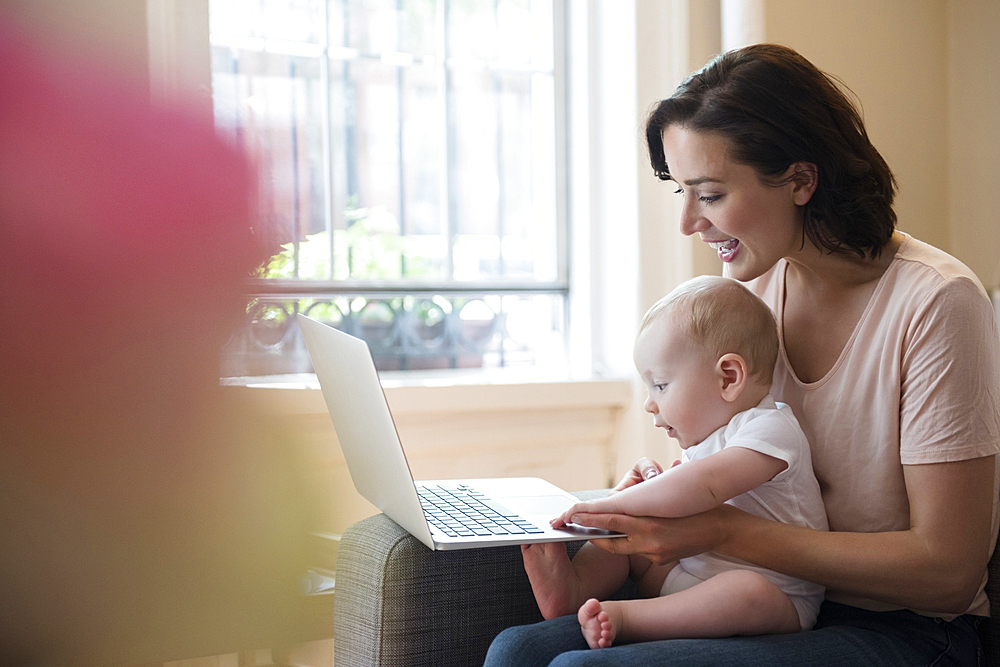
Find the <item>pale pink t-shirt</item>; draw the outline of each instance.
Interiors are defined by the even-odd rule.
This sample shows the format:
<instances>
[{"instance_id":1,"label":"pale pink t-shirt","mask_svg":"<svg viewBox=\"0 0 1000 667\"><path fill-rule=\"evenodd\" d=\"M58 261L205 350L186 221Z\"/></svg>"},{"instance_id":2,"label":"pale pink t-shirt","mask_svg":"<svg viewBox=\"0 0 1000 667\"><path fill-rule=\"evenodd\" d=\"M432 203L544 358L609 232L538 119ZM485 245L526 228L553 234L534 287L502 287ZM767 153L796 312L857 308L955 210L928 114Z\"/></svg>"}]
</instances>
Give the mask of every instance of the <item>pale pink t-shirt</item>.
<instances>
[{"instance_id":1,"label":"pale pink t-shirt","mask_svg":"<svg viewBox=\"0 0 1000 667\"><path fill-rule=\"evenodd\" d=\"M818 382L804 383L794 376L785 352L783 326L786 260L747 285L775 311L782 343L771 392L776 399L791 406L809 440L815 473L820 483L831 531L878 532L909 529L909 505L903 477L903 465L956 461L996 454L1000 449L1000 336L991 303L980 281L964 264L931 246L906 235L894 259L879 282L862 317L833 368ZM828 589L826 599L872 610L888 610L900 607ZM987 615L990 609L982 587L968 613ZM992 534L995 543L998 524L998 508L994 499ZM913 610L926 615L950 617L932 610Z\"/></svg>"}]
</instances>

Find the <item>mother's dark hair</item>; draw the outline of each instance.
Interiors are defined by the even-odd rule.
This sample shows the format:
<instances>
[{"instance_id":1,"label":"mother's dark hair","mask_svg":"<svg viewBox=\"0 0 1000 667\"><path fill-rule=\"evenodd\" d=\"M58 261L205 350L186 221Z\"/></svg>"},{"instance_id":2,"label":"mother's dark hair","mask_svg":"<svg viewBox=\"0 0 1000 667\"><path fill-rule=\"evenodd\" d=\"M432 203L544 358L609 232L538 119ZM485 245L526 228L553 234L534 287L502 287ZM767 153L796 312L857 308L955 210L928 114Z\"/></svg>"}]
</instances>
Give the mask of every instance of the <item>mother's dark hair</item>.
<instances>
[{"instance_id":1,"label":"mother's dark hair","mask_svg":"<svg viewBox=\"0 0 1000 667\"><path fill-rule=\"evenodd\" d=\"M769 44L759 44L724 53L687 78L668 99L659 102L648 117L646 130L650 159L656 175L665 181L671 178L662 143L662 131L675 124L699 132L717 132L728 139L731 160L753 167L765 181L777 184L792 164L799 162L813 163L818 169L816 190L804 209L804 232L815 245L833 252L851 252L875 258L891 237L897 220L893 205L896 182L890 168L869 140L860 113L838 84L791 48Z\"/></svg>"}]
</instances>

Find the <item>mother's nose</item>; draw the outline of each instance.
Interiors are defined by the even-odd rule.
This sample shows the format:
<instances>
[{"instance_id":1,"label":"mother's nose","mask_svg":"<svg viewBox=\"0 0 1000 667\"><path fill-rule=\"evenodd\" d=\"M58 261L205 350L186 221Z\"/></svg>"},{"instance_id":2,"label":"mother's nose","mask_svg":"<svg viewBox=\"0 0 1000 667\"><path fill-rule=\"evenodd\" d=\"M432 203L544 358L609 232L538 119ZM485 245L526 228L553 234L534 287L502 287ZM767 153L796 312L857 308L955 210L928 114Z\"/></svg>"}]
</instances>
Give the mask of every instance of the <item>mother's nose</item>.
<instances>
[{"instance_id":1,"label":"mother's nose","mask_svg":"<svg viewBox=\"0 0 1000 667\"><path fill-rule=\"evenodd\" d=\"M703 216L693 203L686 199L681 211L680 220L680 230L683 235L688 236L706 231L711 227L711 223Z\"/></svg>"}]
</instances>

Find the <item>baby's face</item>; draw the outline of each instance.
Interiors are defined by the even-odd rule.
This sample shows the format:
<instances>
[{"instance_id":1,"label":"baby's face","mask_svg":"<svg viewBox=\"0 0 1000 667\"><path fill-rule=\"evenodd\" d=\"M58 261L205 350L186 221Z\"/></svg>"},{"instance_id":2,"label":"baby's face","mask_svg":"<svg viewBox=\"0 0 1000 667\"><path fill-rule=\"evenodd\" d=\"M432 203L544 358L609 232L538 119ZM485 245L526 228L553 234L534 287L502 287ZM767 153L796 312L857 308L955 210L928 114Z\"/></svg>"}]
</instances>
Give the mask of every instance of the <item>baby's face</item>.
<instances>
[{"instance_id":1,"label":"baby's face","mask_svg":"<svg viewBox=\"0 0 1000 667\"><path fill-rule=\"evenodd\" d=\"M699 443L731 419L732 405L722 397L723 375L716 368L716 360L701 346L692 341L674 314L667 312L656 318L638 336L634 350L635 365L647 388L649 394L643 408L653 415L654 425L665 429L670 437L675 438L684 450Z\"/></svg>"}]
</instances>

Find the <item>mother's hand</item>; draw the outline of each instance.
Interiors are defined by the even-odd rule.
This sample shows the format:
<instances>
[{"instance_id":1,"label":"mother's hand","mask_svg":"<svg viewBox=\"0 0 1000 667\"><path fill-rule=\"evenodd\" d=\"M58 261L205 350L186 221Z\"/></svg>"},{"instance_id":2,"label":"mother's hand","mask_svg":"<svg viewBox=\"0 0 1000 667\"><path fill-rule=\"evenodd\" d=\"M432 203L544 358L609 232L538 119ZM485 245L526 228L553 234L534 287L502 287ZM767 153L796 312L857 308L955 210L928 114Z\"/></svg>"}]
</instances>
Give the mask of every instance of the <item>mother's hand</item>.
<instances>
[{"instance_id":1,"label":"mother's hand","mask_svg":"<svg viewBox=\"0 0 1000 667\"><path fill-rule=\"evenodd\" d=\"M714 550L724 541L733 521L745 513L727 505L723 505L693 516L675 518L637 517L621 514L580 513L573 517L573 522L579 525L603 529L623 533L626 537L592 540L593 544L609 552L617 554L640 555L659 565Z\"/></svg>"}]
</instances>

